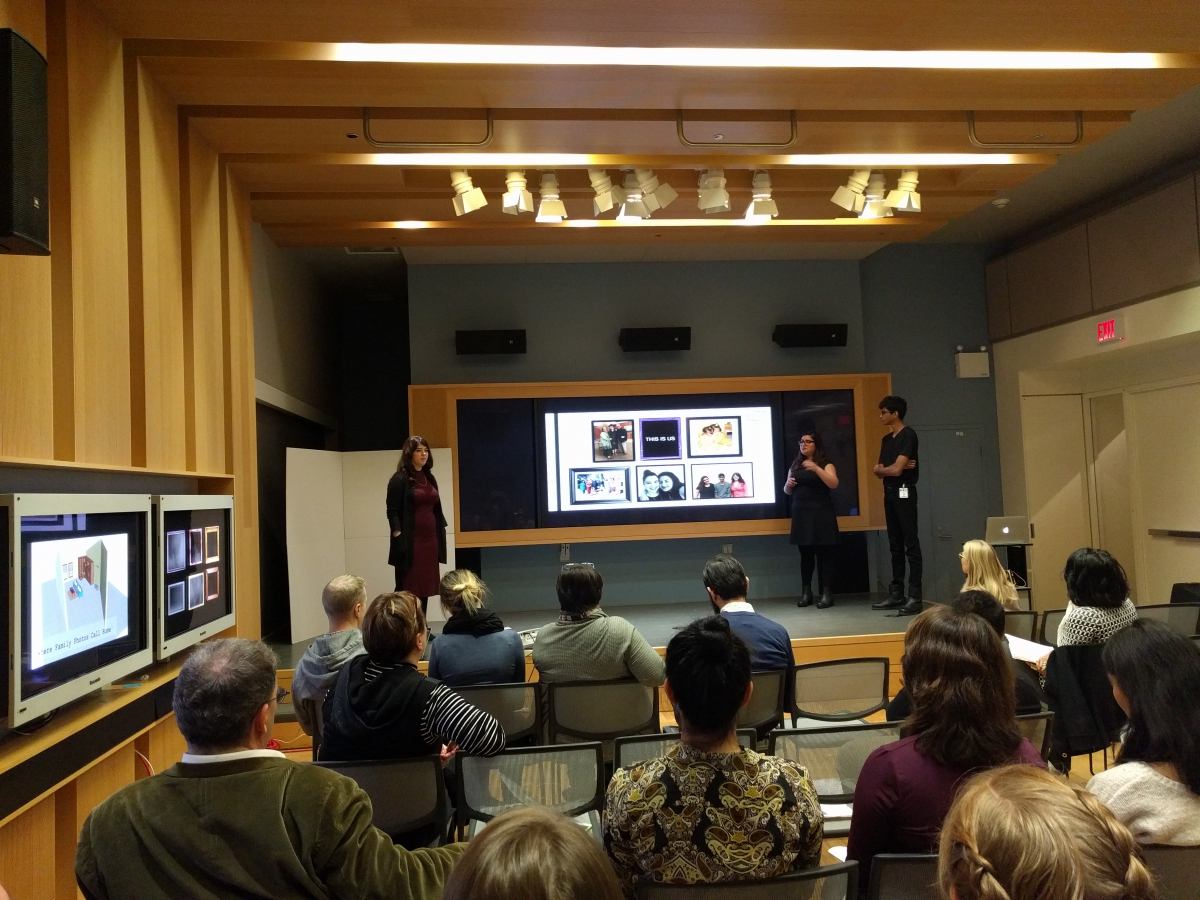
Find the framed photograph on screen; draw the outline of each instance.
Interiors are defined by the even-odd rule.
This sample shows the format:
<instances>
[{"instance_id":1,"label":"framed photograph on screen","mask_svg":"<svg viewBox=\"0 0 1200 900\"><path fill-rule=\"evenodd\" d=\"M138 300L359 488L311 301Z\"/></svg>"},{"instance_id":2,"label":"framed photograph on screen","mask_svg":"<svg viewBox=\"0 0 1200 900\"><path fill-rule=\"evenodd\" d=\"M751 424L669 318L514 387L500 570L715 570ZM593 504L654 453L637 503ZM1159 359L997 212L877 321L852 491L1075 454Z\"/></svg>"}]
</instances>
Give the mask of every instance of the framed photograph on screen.
<instances>
[{"instance_id":1,"label":"framed photograph on screen","mask_svg":"<svg viewBox=\"0 0 1200 900\"><path fill-rule=\"evenodd\" d=\"M714 416L698 418L687 418L688 457L699 457L742 456L741 416Z\"/></svg>"},{"instance_id":2,"label":"framed photograph on screen","mask_svg":"<svg viewBox=\"0 0 1200 900\"><path fill-rule=\"evenodd\" d=\"M591 422L593 461L597 463L633 461L635 451L635 426L633 420L600 420Z\"/></svg>"},{"instance_id":3,"label":"framed photograph on screen","mask_svg":"<svg viewBox=\"0 0 1200 900\"><path fill-rule=\"evenodd\" d=\"M648 502L665 502L683 501L686 497L685 465L668 465L640 466L636 468L638 492L637 501L641 503Z\"/></svg>"},{"instance_id":4,"label":"framed photograph on screen","mask_svg":"<svg viewBox=\"0 0 1200 900\"><path fill-rule=\"evenodd\" d=\"M689 484L690 496L696 499L717 499L754 498L754 484L753 465L745 461L728 461L730 462L694 464L690 466L690 480Z\"/></svg>"},{"instance_id":5,"label":"framed photograph on screen","mask_svg":"<svg viewBox=\"0 0 1200 900\"><path fill-rule=\"evenodd\" d=\"M188 559L189 565L202 565L204 562L204 551L203 528L195 528L189 530L189 552Z\"/></svg>"},{"instance_id":6,"label":"framed photograph on screen","mask_svg":"<svg viewBox=\"0 0 1200 900\"><path fill-rule=\"evenodd\" d=\"M167 615L175 615L184 611L186 602L185 597L185 583L181 581L173 583L167 585Z\"/></svg>"},{"instance_id":7,"label":"framed photograph on screen","mask_svg":"<svg viewBox=\"0 0 1200 900\"><path fill-rule=\"evenodd\" d=\"M206 600L215 600L219 598L220 590L220 572L218 567L212 567L205 570Z\"/></svg>"},{"instance_id":8,"label":"framed photograph on screen","mask_svg":"<svg viewBox=\"0 0 1200 900\"><path fill-rule=\"evenodd\" d=\"M165 569L167 573L179 572L186 568L188 556L187 551L187 533L183 530L166 532L166 550Z\"/></svg>"},{"instance_id":9,"label":"framed photograph on screen","mask_svg":"<svg viewBox=\"0 0 1200 900\"><path fill-rule=\"evenodd\" d=\"M206 599L205 592L205 576L203 572L199 572L188 576L187 581L187 607L190 611L196 609L204 605Z\"/></svg>"},{"instance_id":10,"label":"framed photograph on screen","mask_svg":"<svg viewBox=\"0 0 1200 900\"><path fill-rule=\"evenodd\" d=\"M648 418L639 420L641 432L641 459L644 461L682 459L681 422L680 418Z\"/></svg>"},{"instance_id":11,"label":"framed photograph on screen","mask_svg":"<svg viewBox=\"0 0 1200 900\"><path fill-rule=\"evenodd\" d=\"M208 563L218 562L220 557L220 528L216 526L212 526L204 528L205 546L205 562Z\"/></svg>"},{"instance_id":12,"label":"framed photograph on screen","mask_svg":"<svg viewBox=\"0 0 1200 900\"><path fill-rule=\"evenodd\" d=\"M629 470L625 468L595 468L593 469L570 469L569 476L571 489L569 498L571 504L582 504L621 503L629 501Z\"/></svg>"}]
</instances>

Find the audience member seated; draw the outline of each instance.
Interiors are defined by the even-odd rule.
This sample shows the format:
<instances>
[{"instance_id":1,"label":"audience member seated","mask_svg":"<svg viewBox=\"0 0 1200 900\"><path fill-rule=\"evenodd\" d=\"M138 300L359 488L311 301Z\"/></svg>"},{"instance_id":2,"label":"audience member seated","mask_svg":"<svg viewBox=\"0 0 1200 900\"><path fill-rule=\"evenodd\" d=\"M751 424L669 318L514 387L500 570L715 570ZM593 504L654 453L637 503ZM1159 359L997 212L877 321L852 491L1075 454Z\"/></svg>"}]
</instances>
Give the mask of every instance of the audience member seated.
<instances>
[{"instance_id":1,"label":"audience member seated","mask_svg":"<svg viewBox=\"0 0 1200 900\"><path fill-rule=\"evenodd\" d=\"M1200 846L1200 647L1161 622L1141 619L1115 634L1104 647L1103 660L1116 702L1129 717L1115 766L1092 777L1087 789L1104 802L1141 843Z\"/></svg>"},{"instance_id":2,"label":"audience member seated","mask_svg":"<svg viewBox=\"0 0 1200 900\"><path fill-rule=\"evenodd\" d=\"M448 617L440 636L431 643L429 658L429 676L452 686L525 682L525 655L520 637L515 631L505 628L503 621L485 606L485 586L471 570L459 569L448 573L440 580L439 593L443 610Z\"/></svg>"},{"instance_id":3,"label":"audience member seated","mask_svg":"<svg viewBox=\"0 0 1200 900\"><path fill-rule=\"evenodd\" d=\"M100 804L85 821L77 845L75 869L79 887L88 900L178 900L182 898L267 897L279 900L313 900L317 898L437 898L464 845L409 852L397 846L371 823L371 800L353 781L327 769L287 760L280 752L268 749L279 694L274 654L263 644L242 639L223 639L200 645L184 663L175 683L173 703L176 722L188 745L181 762L163 773L131 783Z\"/></svg>"},{"instance_id":4,"label":"audience member seated","mask_svg":"<svg viewBox=\"0 0 1200 900\"><path fill-rule=\"evenodd\" d=\"M702 579L715 610L728 621L732 629L749 647L752 671L771 671L789 669L794 665L794 657L790 638L785 627L756 612L751 604L746 601L750 581L741 565L733 556L721 554L707 561Z\"/></svg>"},{"instance_id":5,"label":"audience member seated","mask_svg":"<svg viewBox=\"0 0 1200 900\"><path fill-rule=\"evenodd\" d=\"M912 709L905 726L906 737L873 750L863 766L856 785L847 856L860 862L860 894L868 890L872 858L878 853L932 853L936 847L940 828L961 779L972 771L1016 762L1045 767L1038 750L1022 737L1016 725L1014 673L997 634L980 616L939 604L919 614L907 630L902 668L904 681Z\"/></svg>"},{"instance_id":6,"label":"audience member seated","mask_svg":"<svg viewBox=\"0 0 1200 900\"><path fill-rule=\"evenodd\" d=\"M673 637L666 650L666 690L681 729L681 740L664 755L615 772L606 794L604 843L627 895L633 897L639 880L682 884L768 878L818 863L824 823L814 787L804 766L740 747L735 730L738 711L753 695L749 650L722 616L714 616L693 622Z\"/></svg>"},{"instance_id":7,"label":"audience member seated","mask_svg":"<svg viewBox=\"0 0 1200 900\"><path fill-rule=\"evenodd\" d=\"M992 546L984 541L975 540L966 541L960 554L962 572L966 577L962 588L963 592L977 590L986 592L999 601L1005 610L1019 610L1017 590L1011 574L1003 568Z\"/></svg>"},{"instance_id":8,"label":"audience member seated","mask_svg":"<svg viewBox=\"0 0 1200 900\"><path fill-rule=\"evenodd\" d=\"M627 619L605 614L600 608L603 583L601 575L590 563L563 565L556 587L561 612L558 620L541 628L538 633L532 651L533 661L542 682L558 682L608 680L633 677L645 686L656 687L663 683L665 676L663 660Z\"/></svg>"},{"instance_id":9,"label":"audience member seated","mask_svg":"<svg viewBox=\"0 0 1200 900\"><path fill-rule=\"evenodd\" d=\"M978 774L965 784L946 817L939 843L938 879L941 896L958 900L1155 900L1156 894L1151 875L1139 856L1133 837L1097 800L1080 787L1047 772L1024 766L1009 766Z\"/></svg>"},{"instance_id":10,"label":"audience member seated","mask_svg":"<svg viewBox=\"0 0 1200 900\"><path fill-rule=\"evenodd\" d=\"M323 700L336 681L340 669L348 660L366 652L363 647L361 627L367 603L364 579L353 575L342 575L333 579L322 591L321 600L328 622L328 631L311 643L294 669L292 689L297 719L306 734L313 735L315 724L311 718L311 706L307 701Z\"/></svg>"},{"instance_id":11,"label":"audience member seated","mask_svg":"<svg viewBox=\"0 0 1200 900\"><path fill-rule=\"evenodd\" d=\"M976 614L985 620L1001 639L1006 657L1014 675L1016 715L1036 714L1042 711L1045 697L1034 671L1028 664L1012 658L1005 635L1005 617L1003 608L992 595L981 590L964 590L949 604L953 609ZM903 686L888 705L886 715L888 721L902 721L910 715L911 707L907 689Z\"/></svg>"},{"instance_id":12,"label":"audience member seated","mask_svg":"<svg viewBox=\"0 0 1200 900\"><path fill-rule=\"evenodd\" d=\"M425 648L427 626L418 598L407 592L382 594L373 601L364 618L362 629L366 655L356 657L344 666L325 706L325 733L319 756L326 761L398 759L440 754L446 763L458 752L491 757L505 749L504 729L495 718L468 703L445 685L420 673L416 666Z\"/></svg>"},{"instance_id":13,"label":"audience member seated","mask_svg":"<svg viewBox=\"0 0 1200 900\"><path fill-rule=\"evenodd\" d=\"M1073 552L1068 559L1063 572L1069 602L1066 612L1059 626L1057 646L1103 644L1118 631L1137 619L1136 608L1130 599L1126 575L1120 563L1104 550L1084 548Z\"/></svg>"},{"instance_id":14,"label":"audience member seated","mask_svg":"<svg viewBox=\"0 0 1200 900\"><path fill-rule=\"evenodd\" d=\"M446 884L444 900L622 900L621 889L601 845L577 823L547 807L524 807L499 815L472 841Z\"/></svg>"}]
</instances>

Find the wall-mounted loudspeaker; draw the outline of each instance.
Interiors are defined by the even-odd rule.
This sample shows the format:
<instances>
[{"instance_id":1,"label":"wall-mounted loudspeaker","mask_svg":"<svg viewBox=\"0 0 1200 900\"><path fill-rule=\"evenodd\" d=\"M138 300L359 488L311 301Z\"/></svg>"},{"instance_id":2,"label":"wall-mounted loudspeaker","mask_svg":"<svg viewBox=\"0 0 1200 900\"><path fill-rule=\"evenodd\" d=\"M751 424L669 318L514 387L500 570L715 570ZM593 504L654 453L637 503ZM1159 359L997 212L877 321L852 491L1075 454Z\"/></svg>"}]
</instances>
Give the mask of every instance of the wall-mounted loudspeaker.
<instances>
[{"instance_id":1,"label":"wall-mounted loudspeaker","mask_svg":"<svg viewBox=\"0 0 1200 900\"><path fill-rule=\"evenodd\" d=\"M662 328L631 328L621 329L619 335L619 344L624 352L690 350L691 334L691 327L664 327Z\"/></svg>"},{"instance_id":2,"label":"wall-mounted loudspeaker","mask_svg":"<svg viewBox=\"0 0 1200 900\"><path fill-rule=\"evenodd\" d=\"M832 347L846 347L847 341L848 327L846 323L833 323L829 324L777 324L772 332L772 340L782 348Z\"/></svg>"},{"instance_id":3,"label":"wall-mounted loudspeaker","mask_svg":"<svg viewBox=\"0 0 1200 900\"><path fill-rule=\"evenodd\" d=\"M526 332L523 328L515 330L458 330L455 334L456 354L461 355L504 354L526 354Z\"/></svg>"},{"instance_id":4,"label":"wall-mounted loudspeaker","mask_svg":"<svg viewBox=\"0 0 1200 900\"><path fill-rule=\"evenodd\" d=\"M44 255L49 253L47 68L46 59L27 41L11 29L0 29L0 252L13 254Z\"/></svg>"}]
</instances>

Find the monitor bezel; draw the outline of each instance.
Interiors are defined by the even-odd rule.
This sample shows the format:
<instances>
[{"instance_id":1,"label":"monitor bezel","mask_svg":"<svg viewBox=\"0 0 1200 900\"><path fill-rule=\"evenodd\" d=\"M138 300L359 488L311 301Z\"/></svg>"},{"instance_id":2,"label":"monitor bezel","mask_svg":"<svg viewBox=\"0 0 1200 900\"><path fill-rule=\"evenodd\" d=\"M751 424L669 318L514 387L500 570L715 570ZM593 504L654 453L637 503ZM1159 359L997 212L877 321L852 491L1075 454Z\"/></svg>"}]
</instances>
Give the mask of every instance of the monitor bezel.
<instances>
[{"instance_id":1,"label":"monitor bezel","mask_svg":"<svg viewBox=\"0 0 1200 900\"><path fill-rule=\"evenodd\" d=\"M232 495L156 495L152 497L154 528L153 538L154 624L154 652L157 660L164 661L178 653L235 626L237 608L235 567L236 563L235 540L234 499ZM229 534L226 543L228 558L227 586L230 598L230 613L188 630L172 638L166 638L165 539L165 512L176 511L207 510L226 508L229 512Z\"/></svg>"},{"instance_id":2,"label":"monitor bezel","mask_svg":"<svg viewBox=\"0 0 1200 900\"><path fill-rule=\"evenodd\" d=\"M16 727L41 717L127 676L151 666L154 661L152 638L153 601L149 543L152 539L151 498L148 494L22 494L0 495L0 505L6 506L9 519L10 547L10 648L9 727ZM21 662L23 627L23 563L21 520L23 516L81 514L130 513L142 514L147 554L143 561L144 631L147 645L134 653L99 668L83 673L70 681L32 696L26 700L22 698Z\"/></svg>"}]
</instances>

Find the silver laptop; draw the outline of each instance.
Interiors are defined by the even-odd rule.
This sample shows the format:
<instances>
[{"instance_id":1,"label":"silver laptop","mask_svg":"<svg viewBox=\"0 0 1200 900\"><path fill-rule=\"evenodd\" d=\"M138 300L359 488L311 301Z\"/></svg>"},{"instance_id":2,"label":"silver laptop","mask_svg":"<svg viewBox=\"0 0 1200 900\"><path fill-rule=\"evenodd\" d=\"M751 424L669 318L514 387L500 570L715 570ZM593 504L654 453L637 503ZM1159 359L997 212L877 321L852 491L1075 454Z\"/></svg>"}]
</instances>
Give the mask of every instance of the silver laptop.
<instances>
[{"instance_id":1,"label":"silver laptop","mask_svg":"<svg viewBox=\"0 0 1200 900\"><path fill-rule=\"evenodd\" d=\"M1009 517L990 517L986 519L986 526L985 541L992 546L1014 545L1027 545L1032 544L1028 519L1024 516L1013 516Z\"/></svg>"}]
</instances>

